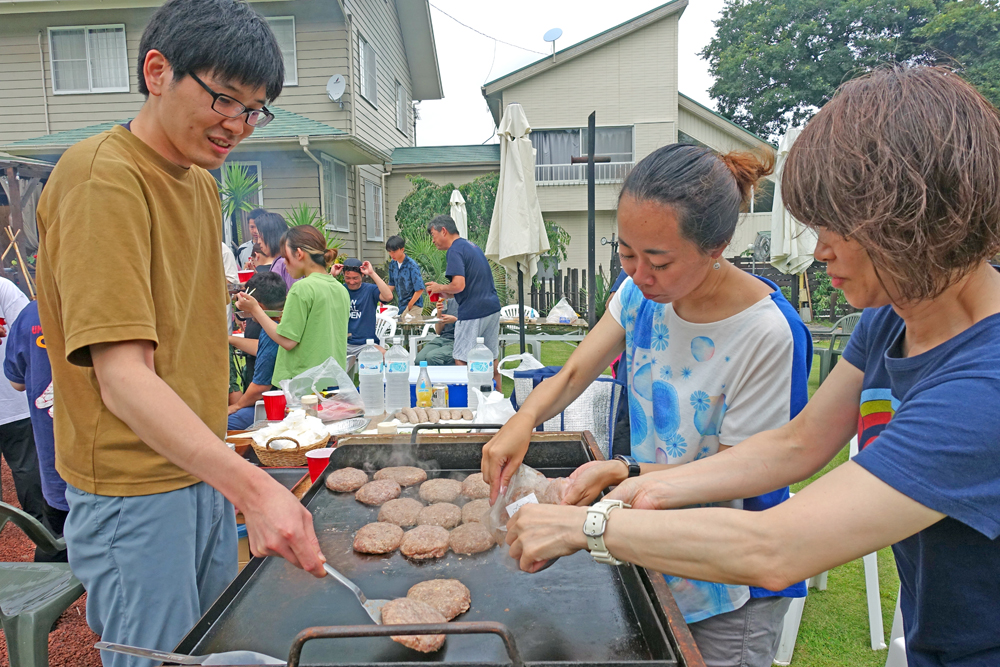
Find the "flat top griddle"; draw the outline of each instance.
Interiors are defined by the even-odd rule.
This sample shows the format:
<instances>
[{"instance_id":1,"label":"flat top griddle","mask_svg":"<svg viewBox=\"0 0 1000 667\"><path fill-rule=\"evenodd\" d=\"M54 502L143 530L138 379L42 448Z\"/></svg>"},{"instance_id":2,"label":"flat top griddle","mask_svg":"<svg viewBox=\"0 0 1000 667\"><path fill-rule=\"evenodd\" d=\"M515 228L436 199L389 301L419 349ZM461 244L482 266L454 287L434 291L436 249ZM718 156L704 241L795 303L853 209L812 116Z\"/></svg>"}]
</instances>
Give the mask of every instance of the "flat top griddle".
<instances>
[{"instance_id":1,"label":"flat top griddle","mask_svg":"<svg viewBox=\"0 0 1000 667\"><path fill-rule=\"evenodd\" d=\"M482 443L456 443L457 436L446 436L448 442L411 445L345 445L334 451L329 468L302 500L313 514L320 546L332 565L356 582L369 598L402 598L412 585L431 578L459 578L471 591L472 607L454 621L497 621L509 628L526 663L608 664L665 667L679 664L667 635L667 625L647 579L633 565L617 568L596 564L585 551L563 559L536 575L520 572L503 545L470 557L453 554L428 562L413 562L398 554L371 557L352 551L354 533L363 525L377 520L378 510L355 501L352 494L334 494L323 485L329 470L350 466L373 470L389 465L419 464L428 470L428 476L461 478L478 471ZM177 652L195 654L246 648L284 658L297 632L315 626L372 624L351 592L331 578L319 580L278 558L254 559L178 646ZM383 637L311 640L302 648L301 665L356 665L378 663L440 662L452 665L509 664L507 653L499 638L482 635L450 635L439 653L420 654ZM550 477L565 476L592 456L580 440L533 445L525 462ZM402 497L417 497L417 488L404 489Z\"/></svg>"}]
</instances>

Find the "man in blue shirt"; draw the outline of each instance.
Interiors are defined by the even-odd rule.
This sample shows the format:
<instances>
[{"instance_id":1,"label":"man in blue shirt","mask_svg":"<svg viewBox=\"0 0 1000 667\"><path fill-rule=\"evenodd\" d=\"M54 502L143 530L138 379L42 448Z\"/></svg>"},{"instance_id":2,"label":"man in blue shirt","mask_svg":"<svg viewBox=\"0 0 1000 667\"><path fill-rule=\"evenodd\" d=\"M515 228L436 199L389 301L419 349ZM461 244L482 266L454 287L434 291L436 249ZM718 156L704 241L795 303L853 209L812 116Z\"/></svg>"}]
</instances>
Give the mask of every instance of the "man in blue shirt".
<instances>
[{"instance_id":1,"label":"man in blue shirt","mask_svg":"<svg viewBox=\"0 0 1000 667\"><path fill-rule=\"evenodd\" d=\"M392 290L378 275L368 261L363 262L355 258L348 258L341 264L335 264L332 269L334 277L343 274L345 287L348 291L351 303L348 327L347 357L355 357L364 348L368 339L379 342L376 336L376 321L377 307L380 302L388 302L392 300ZM375 283L363 283L363 276L369 276ZM385 350L377 345L381 351Z\"/></svg>"},{"instance_id":2,"label":"man in blue shirt","mask_svg":"<svg viewBox=\"0 0 1000 667\"><path fill-rule=\"evenodd\" d=\"M386 243L386 248L391 258L389 264L387 285L398 294L398 306L401 313L413 308L422 309L423 305L423 295L425 288L421 270L416 261L405 255L405 241L398 234L389 238Z\"/></svg>"},{"instance_id":3,"label":"man in blue shirt","mask_svg":"<svg viewBox=\"0 0 1000 667\"><path fill-rule=\"evenodd\" d=\"M496 387L500 387L500 376L498 371L500 311L501 307L489 263L481 249L460 236L453 219L447 215L439 215L429 222L428 230L436 247L447 251L446 277L450 280L450 284L426 283L427 291L432 294L453 295L458 304L458 312L454 340L453 356L457 365L467 365L469 351L475 346L477 337L481 337L494 356L494 379Z\"/></svg>"},{"instance_id":4,"label":"man in blue shirt","mask_svg":"<svg viewBox=\"0 0 1000 667\"><path fill-rule=\"evenodd\" d=\"M52 376L39 317L37 302L33 301L23 308L10 328L5 347L4 373L14 389L27 393L32 428L44 503L44 521L55 535L61 536L69 508L65 498L66 484L55 469L54 434L52 414L53 396ZM36 548L35 562L67 562L67 553L65 549L55 554Z\"/></svg>"},{"instance_id":5,"label":"man in blue shirt","mask_svg":"<svg viewBox=\"0 0 1000 667\"><path fill-rule=\"evenodd\" d=\"M272 377L278 349L278 344L268 337L262 328L258 327L258 340L250 340L236 336L230 336L230 343L245 352L255 355L256 361L251 382L240 398L229 407L227 430L245 430L254 422L254 414L256 402L262 399L264 392L272 389ZM284 280L279 274L272 272L256 272L247 283L246 289L253 292L253 296L268 310L279 310L283 308L287 291Z\"/></svg>"}]
</instances>

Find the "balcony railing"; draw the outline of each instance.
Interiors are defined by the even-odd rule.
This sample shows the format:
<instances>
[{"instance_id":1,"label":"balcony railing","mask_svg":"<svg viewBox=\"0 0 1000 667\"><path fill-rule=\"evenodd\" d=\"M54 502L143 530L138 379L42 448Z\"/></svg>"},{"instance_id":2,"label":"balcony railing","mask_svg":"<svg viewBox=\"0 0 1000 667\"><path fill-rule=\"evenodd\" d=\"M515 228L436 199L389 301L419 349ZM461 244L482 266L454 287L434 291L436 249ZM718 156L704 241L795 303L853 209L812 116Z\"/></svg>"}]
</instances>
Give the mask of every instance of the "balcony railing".
<instances>
[{"instance_id":1,"label":"balcony railing","mask_svg":"<svg viewBox=\"0 0 1000 667\"><path fill-rule=\"evenodd\" d=\"M587 164L553 164L551 165L536 165L535 170L536 184L540 186L551 185L565 185L586 184ZM634 162L595 163L595 182L599 184L622 182L630 170L634 166Z\"/></svg>"}]
</instances>

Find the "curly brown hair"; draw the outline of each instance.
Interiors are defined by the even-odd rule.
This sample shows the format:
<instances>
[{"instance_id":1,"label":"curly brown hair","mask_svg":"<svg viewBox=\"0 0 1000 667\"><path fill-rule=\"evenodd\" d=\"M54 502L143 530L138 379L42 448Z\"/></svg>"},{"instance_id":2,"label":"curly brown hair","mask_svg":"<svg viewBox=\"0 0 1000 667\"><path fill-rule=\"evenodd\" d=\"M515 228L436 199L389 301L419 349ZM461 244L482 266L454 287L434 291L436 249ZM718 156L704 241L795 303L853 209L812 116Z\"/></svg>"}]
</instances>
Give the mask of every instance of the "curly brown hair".
<instances>
[{"instance_id":1,"label":"curly brown hair","mask_svg":"<svg viewBox=\"0 0 1000 667\"><path fill-rule=\"evenodd\" d=\"M808 226L822 228L859 243L868 254L881 281L890 276L902 301L934 298L1000 250L1000 113L971 85L944 68L895 66L882 68L842 85L834 96L807 125L791 149L783 170L781 185L784 201L791 214Z\"/></svg>"}]
</instances>

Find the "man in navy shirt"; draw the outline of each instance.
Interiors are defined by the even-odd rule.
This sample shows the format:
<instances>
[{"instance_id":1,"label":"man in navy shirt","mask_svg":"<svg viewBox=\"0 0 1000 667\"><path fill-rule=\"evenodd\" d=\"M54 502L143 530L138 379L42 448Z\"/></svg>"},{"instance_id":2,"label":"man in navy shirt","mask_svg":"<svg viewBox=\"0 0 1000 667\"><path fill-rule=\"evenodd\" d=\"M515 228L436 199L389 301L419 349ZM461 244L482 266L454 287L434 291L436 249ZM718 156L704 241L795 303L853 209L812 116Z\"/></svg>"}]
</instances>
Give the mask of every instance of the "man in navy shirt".
<instances>
[{"instance_id":1,"label":"man in navy shirt","mask_svg":"<svg viewBox=\"0 0 1000 667\"><path fill-rule=\"evenodd\" d=\"M368 261L363 262L355 258L348 258L341 264L335 264L332 269L334 277L343 274L345 287L348 291L351 305L348 326L347 357L355 357L364 348L368 339L378 341L376 335L376 323L377 305L381 302L390 302L392 298L392 290L378 275ZM363 283L363 276L370 276L374 283ZM382 352L384 348L377 345Z\"/></svg>"},{"instance_id":2,"label":"man in navy shirt","mask_svg":"<svg viewBox=\"0 0 1000 667\"><path fill-rule=\"evenodd\" d=\"M439 215L429 222L428 231L438 249L447 250L446 276L450 280L450 284L427 283L428 292L454 296L458 304L458 312L454 338L453 356L457 365L467 365L469 351L475 346L477 337L481 337L494 356L494 382L500 388L500 377L498 369L500 312L501 308L490 266L483 252L479 247L460 237L454 221L449 215Z\"/></svg>"},{"instance_id":3,"label":"man in navy shirt","mask_svg":"<svg viewBox=\"0 0 1000 667\"><path fill-rule=\"evenodd\" d=\"M65 498L66 484L55 469L54 434L52 414L53 396L52 378L36 302L32 301L23 308L10 328L5 347L4 373L14 389L27 393L42 493L44 500L44 521L55 535L61 536L69 508ZM67 562L66 549L56 553L48 553L36 547L35 562Z\"/></svg>"},{"instance_id":4,"label":"man in navy shirt","mask_svg":"<svg viewBox=\"0 0 1000 667\"><path fill-rule=\"evenodd\" d=\"M398 308L401 313L412 308L422 309L423 305L423 295L425 288L421 269L414 259L405 255L405 241L399 235L393 235L386 241L386 248L391 258L388 269L388 278L387 283L391 289L398 293Z\"/></svg>"}]
</instances>

